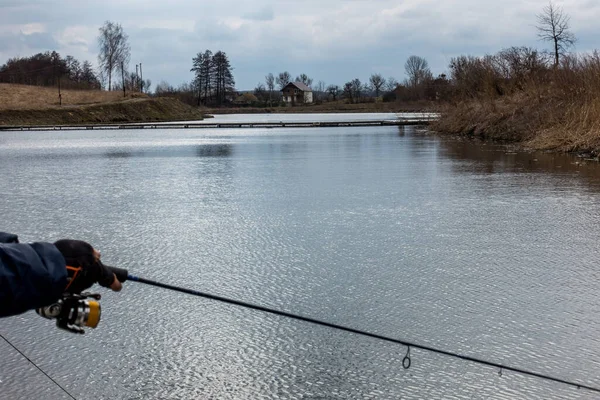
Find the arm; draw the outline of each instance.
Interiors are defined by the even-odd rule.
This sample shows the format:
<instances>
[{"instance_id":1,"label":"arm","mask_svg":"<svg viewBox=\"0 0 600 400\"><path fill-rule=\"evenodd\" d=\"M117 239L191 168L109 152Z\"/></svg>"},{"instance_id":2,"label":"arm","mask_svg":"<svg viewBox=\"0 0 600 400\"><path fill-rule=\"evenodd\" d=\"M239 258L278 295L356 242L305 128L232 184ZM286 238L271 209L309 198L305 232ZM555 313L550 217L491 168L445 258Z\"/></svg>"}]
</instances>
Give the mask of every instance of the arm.
<instances>
[{"instance_id":1,"label":"arm","mask_svg":"<svg viewBox=\"0 0 600 400\"><path fill-rule=\"evenodd\" d=\"M66 262L60 252L50 243L19 244L15 236L1 233L0 240L8 241L12 243L0 243L0 317L15 315L54 303L62 294L67 282Z\"/></svg>"}]
</instances>

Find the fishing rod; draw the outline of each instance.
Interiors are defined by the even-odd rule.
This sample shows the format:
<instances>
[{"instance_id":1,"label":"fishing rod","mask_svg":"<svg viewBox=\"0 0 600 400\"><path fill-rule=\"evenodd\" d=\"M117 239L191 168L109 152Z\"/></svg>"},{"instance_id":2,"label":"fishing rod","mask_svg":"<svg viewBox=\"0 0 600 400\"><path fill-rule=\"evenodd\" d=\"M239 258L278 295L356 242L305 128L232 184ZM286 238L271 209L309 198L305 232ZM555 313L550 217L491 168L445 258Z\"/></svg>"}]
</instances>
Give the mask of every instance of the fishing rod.
<instances>
[{"instance_id":1,"label":"fishing rod","mask_svg":"<svg viewBox=\"0 0 600 400\"><path fill-rule=\"evenodd\" d=\"M404 368L408 369L411 365L410 348L414 348L496 368L500 370L501 376L503 371L509 371L563 384L581 389L586 389L600 394L600 388L571 381L523 369L481 359L437 348L427 345L415 343L337 324L262 306L199 291L150 280L129 274L127 270L114 267L109 267L120 282L132 281L212 300L272 314L351 333L384 341L402 345L407 347L407 352L402 362ZM62 320L57 319L57 326L78 333L83 333L83 326L95 328L100 318L100 308L97 304L97 316L92 312L91 319L95 325L85 325L91 318L86 318L90 309L88 298L99 300L99 296L86 293L82 293L83 297L78 299L80 303L75 307L71 306L69 312L62 312ZM67 324L64 319L68 317L70 322Z\"/></svg>"}]
</instances>

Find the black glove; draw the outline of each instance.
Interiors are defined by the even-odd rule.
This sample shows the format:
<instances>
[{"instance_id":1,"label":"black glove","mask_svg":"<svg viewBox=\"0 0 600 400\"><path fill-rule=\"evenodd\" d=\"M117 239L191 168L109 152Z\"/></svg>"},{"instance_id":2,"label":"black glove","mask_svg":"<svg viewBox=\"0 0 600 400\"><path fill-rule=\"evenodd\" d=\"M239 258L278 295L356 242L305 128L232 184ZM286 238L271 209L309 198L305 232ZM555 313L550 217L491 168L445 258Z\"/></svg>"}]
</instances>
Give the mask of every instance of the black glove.
<instances>
[{"instance_id":1,"label":"black glove","mask_svg":"<svg viewBox=\"0 0 600 400\"><path fill-rule=\"evenodd\" d=\"M111 270L101 262L99 254L89 243L78 240L63 239L54 243L65 259L67 267L69 281L64 292L73 293L80 293L97 283L104 287L111 287L116 277Z\"/></svg>"}]
</instances>

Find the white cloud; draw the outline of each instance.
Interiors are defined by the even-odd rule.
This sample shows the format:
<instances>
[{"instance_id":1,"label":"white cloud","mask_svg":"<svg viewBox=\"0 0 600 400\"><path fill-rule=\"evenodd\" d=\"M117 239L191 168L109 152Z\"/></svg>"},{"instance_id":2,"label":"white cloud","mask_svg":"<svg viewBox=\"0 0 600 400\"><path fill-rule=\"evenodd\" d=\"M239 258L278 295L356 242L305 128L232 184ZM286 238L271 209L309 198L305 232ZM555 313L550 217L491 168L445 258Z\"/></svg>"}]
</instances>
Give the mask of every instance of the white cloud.
<instances>
[{"instance_id":1,"label":"white cloud","mask_svg":"<svg viewBox=\"0 0 600 400\"><path fill-rule=\"evenodd\" d=\"M207 49L225 51L231 58L238 86L243 89L251 88L269 72L288 70L294 75L305 72L319 80L340 84L356 76L366 81L369 74L379 71L402 79L404 61L411 53L427 57L435 73L444 72L450 57L463 53L478 54L493 52L512 45L547 46L537 41L535 29L536 15L547 4L547 0L351 0L256 0L249 2L226 0L219 2L204 0L173 0L166 2L147 0L42 0L10 3L0 2L0 34L36 34L0 53L0 64L12 55L10 51L24 52L47 46L56 40L59 52L95 61L97 28L107 19L121 23L129 35L132 48L132 64L143 61L145 75L156 81L165 80L175 84L189 80L191 59L197 52ZM580 40L579 50L592 50L599 32L600 2L596 0L565 0L558 2L572 18L571 25ZM40 34L49 35L44 44Z\"/></svg>"}]
</instances>

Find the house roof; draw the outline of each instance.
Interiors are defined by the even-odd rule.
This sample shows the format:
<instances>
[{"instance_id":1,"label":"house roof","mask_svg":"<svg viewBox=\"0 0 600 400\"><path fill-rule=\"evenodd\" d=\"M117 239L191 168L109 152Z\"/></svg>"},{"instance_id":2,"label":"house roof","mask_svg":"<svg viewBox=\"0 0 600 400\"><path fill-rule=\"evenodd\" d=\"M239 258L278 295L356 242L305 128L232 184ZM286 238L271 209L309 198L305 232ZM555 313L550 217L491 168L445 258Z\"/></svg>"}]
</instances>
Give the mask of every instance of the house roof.
<instances>
[{"instance_id":1,"label":"house roof","mask_svg":"<svg viewBox=\"0 0 600 400\"><path fill-rule=\"evenodd\" d=\"M290 82L286 87L290 85L292 85L301 90L307 92L312 92L312 89L303 83L301 82Z\"/></svg>"}]
</instances>

